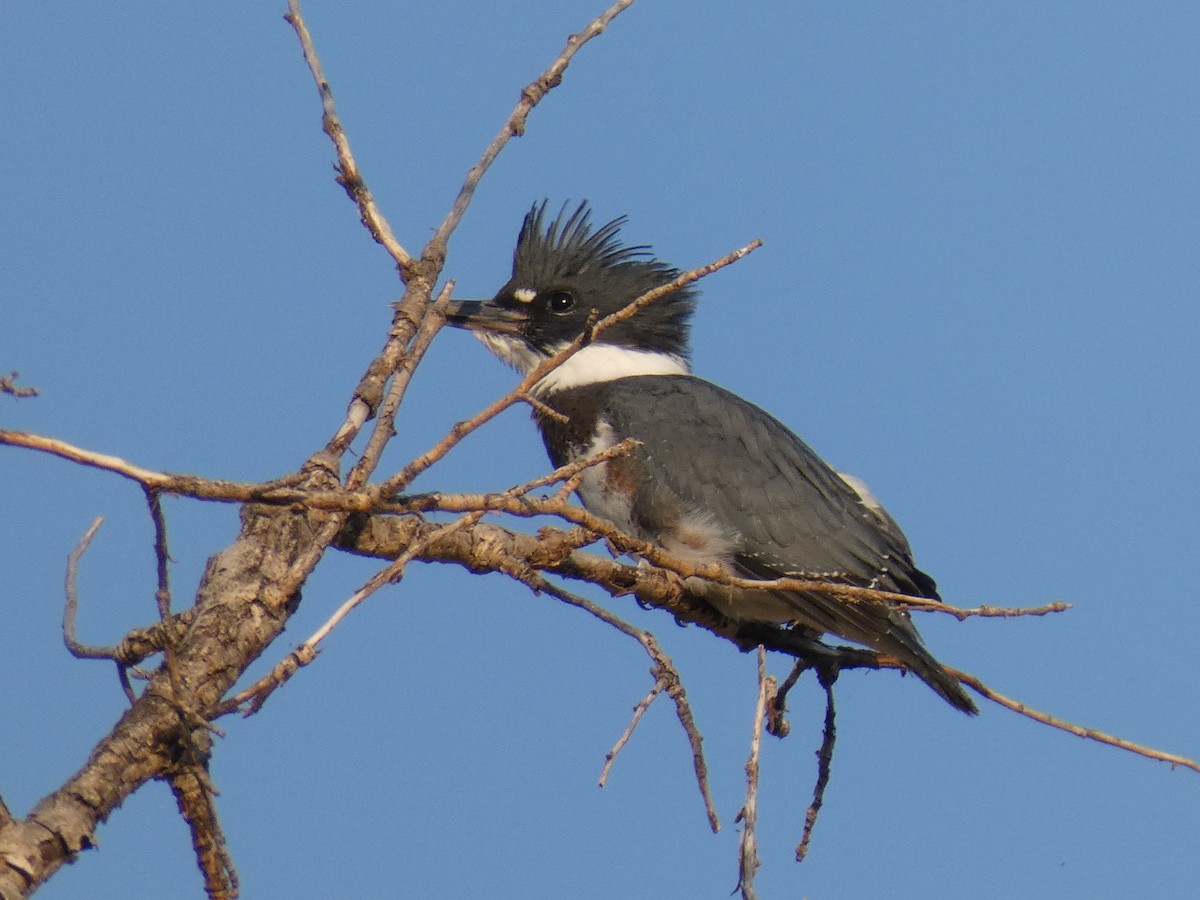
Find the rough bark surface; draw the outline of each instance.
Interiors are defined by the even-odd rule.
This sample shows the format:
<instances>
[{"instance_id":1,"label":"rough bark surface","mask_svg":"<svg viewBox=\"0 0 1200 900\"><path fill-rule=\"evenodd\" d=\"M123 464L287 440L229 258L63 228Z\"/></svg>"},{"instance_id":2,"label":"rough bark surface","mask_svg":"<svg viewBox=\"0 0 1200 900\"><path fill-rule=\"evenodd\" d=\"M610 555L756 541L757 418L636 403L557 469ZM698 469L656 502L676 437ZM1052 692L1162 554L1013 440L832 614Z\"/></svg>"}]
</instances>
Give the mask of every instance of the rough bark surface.
<instances>
[{"instance_id":1,"label":"rough bark surface","mask_svg":"<svg viewBox=\"0 0 1200 900\"><path fill-rule=\"evenodd\" d=\"M241 532L233 544L210 559L197 595L196 612L172 652L182 696L176 698L165 666L155 673L138 699L94 749L84 766L60 788L40 801L24 820L10 820L0 828L0 899L16 900L27 896L77 853L94 845L94 831L129 795L147 781L172 775L185 751L206 762L212 736L201 723L252 662L279 635L298 600L302 584L336 532L339 523L330 514L250 507L244 511ZM309 487L336 487L333 471L314 465L309 472Z\"/></svg>"}]
</instances>

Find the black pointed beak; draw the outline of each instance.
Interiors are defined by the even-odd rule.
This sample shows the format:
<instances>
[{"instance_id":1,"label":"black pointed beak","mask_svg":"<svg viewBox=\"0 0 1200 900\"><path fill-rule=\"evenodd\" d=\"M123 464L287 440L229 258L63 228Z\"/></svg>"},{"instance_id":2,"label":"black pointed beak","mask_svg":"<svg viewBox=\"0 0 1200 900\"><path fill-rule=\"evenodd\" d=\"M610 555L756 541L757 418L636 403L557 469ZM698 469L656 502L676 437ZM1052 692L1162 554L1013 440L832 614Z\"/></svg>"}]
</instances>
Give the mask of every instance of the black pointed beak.
<instances>
[{"instance_id":1,"label":"black pointed beak","mask_svg":"<svg viewBox=\"0 0 1200 900\"><path fill-rule=\"evenodd\" d=\"M501 305L492 300L479 301L473 300L450 300L445 309L446 322L453 326L472 330L511 334L519 334L529 319L527 310Z\"/></svg>"}]
</instances>

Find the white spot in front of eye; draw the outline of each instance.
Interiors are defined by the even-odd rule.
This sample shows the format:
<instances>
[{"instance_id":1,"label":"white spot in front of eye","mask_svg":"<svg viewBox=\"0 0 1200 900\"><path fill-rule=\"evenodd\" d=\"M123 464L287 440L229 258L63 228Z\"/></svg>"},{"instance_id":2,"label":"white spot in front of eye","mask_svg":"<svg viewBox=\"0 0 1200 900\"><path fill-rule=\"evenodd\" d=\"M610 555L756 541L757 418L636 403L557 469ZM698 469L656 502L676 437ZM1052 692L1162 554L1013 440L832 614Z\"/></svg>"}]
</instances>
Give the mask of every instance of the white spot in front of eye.
<instances>
[{"instance_id":1,"label":"white spot in front of eye","mask_svg":"<svg viewBox=\"0 0 1200 900\"><path fill-rule=\"evenodd\" d=\"M536 290L529 288L519 288L514 290L512 296L518 301L522 303L530 303L536 298Z\"/></svg>"}]
</instances>

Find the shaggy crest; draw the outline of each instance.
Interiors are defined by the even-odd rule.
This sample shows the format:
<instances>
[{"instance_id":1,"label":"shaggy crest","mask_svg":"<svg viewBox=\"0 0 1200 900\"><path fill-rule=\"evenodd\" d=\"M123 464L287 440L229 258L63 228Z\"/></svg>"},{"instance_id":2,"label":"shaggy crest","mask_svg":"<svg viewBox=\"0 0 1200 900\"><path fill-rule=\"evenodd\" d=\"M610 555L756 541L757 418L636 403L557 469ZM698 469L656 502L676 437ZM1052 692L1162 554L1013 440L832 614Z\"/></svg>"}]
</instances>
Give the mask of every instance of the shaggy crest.
<instances>
[{"instance_id":1,"label":"shaggy crest","mask_svg":"<svg viewBox=\"0 0 1200 900\"><path fill-rule=\"evenodd\" d=\"M592 231L591 212L586 201L581 202L568 216L565 202L558 216L545 226L548 201L544 200L539 204L535 204L525 216L514 254L513 275L526 273L544 278L569 278L600 268L607 268L628 263L648 265L652 268L666 270L671 267L653 260L649 246L623 246L619 239L620 228L628 219L623 215Z\"/></svg>"},{"instance_id":2,"label":"shaggy crest","mask_svg":"<svg viewBox=\"0 0 1200 900\"><path fill-rule=\"evenodd\" d=\"M589 205L585 200L570 211L565 203L556 217L547 222L548 201L534 204L525 217L514 253L512 278L498 296L515 295L517 291L559 288L575 291L581 307L580 328L587 309L595 308L602 316L617 311L642 294L678 278L680 270L655 258L647 245L623 245L619 232L627 217L622 216L593 229ZM648 349L660 350L687 358L688 323L699 293L692 287L684 287L654 303L632 319L613 328L604 339L634 345L633 330L640 332L640 342L648 342ZM542 336L535 331L528 336L540 345Z\"/></svg>"}]
</instances>

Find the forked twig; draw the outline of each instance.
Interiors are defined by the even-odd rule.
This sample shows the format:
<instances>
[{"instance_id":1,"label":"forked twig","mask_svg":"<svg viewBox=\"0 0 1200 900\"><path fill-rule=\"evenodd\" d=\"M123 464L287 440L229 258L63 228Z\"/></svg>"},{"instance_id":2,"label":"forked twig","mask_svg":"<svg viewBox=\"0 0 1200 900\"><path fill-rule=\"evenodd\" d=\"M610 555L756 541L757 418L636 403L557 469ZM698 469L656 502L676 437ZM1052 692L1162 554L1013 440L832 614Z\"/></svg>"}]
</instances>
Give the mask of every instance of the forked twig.
<instances>
[{"instance_id":1,"label":"forked twig","mask_svg":"<svg viewBox=\"0 0 1200 900\"><path fill-rule=\"evenodd\" d=\"M535 572L505 571L511 577L524 583L536 592L546 593L562 601L586 611L642 644L654 663L650 672L655 678L655 684L645 701L648 705L657 693L666 692L674 702L677 716L689 741L693 759L693 767L711 830L715 833L721 829L709 789L707 767L702 748L703 739L697 727L680 677L671 659L662 649L654 635L649 632L638 629L594 603L554 584ZM641 717L635 707L635 716L627 730L630 735ZM620 740L610 755L614 756L624 745ZM611 765L606 761L605 774Z\"/></svg>"},{"instance_id":2,"label":"forked twig","mask_svg":"<svg viewBox=\"0 0 1200 900\"><path fill-rule=\"evenodd\" d=\"M317 647L349 614L369 597L385 585L399 580L408 564L430 545L478 522L487 511L477 509L414 540L387 566L375 574L353 594L305 641L285 657L269 672L253 684L222 703L216 715L224 715L250 704L244 711L247 716L256 713L275 690L287 682L300 669L317 659ZM526 495L530 491L558 481L571 478L588 467L628 452L636 442L625 441L590 457L562 467L554 472L508 489L501 495L509 499Z\"/></svg>"}]
</instances>

